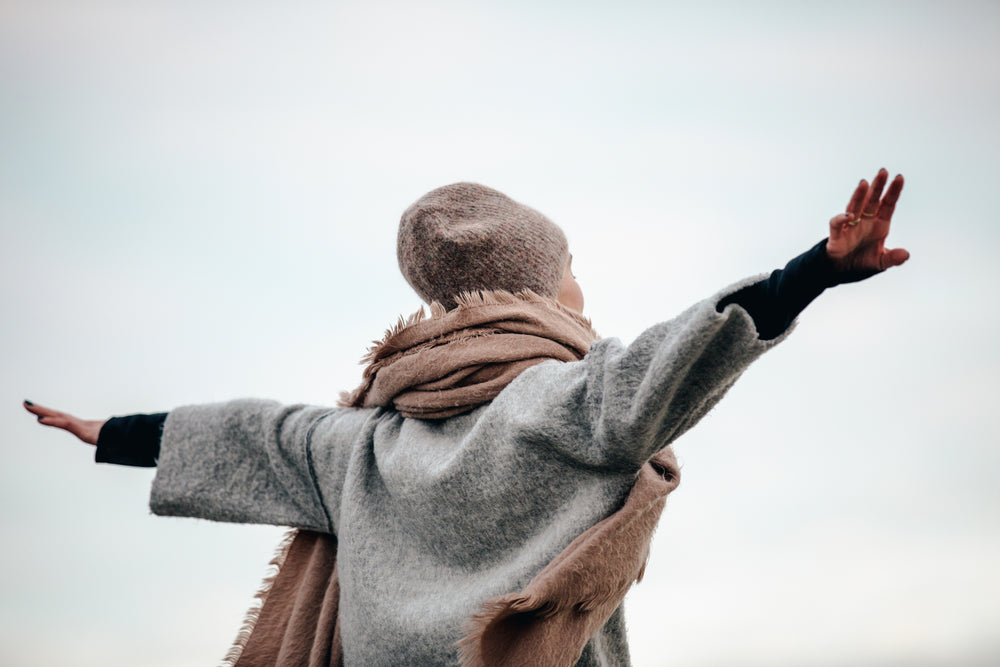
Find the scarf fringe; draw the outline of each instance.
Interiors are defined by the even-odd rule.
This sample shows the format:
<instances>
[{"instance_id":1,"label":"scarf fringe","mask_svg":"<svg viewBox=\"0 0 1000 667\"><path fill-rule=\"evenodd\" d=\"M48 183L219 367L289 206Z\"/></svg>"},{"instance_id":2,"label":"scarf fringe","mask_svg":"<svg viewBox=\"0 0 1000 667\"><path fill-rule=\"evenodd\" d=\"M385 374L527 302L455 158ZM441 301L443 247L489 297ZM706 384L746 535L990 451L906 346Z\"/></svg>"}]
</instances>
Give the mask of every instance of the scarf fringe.
<instances>
[{"instance_id":1,"label":"scarf fringe","mask_svg":"<svg viewBox=\"0 0 1000 667\"><path fill-rule=\"evenodd\" d=\"M251 604L245 613L241 626L233 643L225 655L220 667L235 667L243 652L259 619L262 610L275 581L287 557L290 546L298 533L298 529L290 529L275 548L275 552L267 567L265 575L258 587Z\"/></svg>"},{"instance_id":2,"label":"scarf fringe","mask_svg":"<svg viewBox=\"0 0 1000 667\"><path fill-rule=\"evenodd\" d=\"M537 596L527 595L513 595L488 601L480 607L480 611L470 617L465 627L466 635L456 644L461 667L514 667L509 659L494 655L490 643L497 643L497 636L488 642L487 637L499 633L504 638L511 636L518 628L525 627L534 622L548 620L572 607L574 613L583 614L589 611L568 600L543 599ZM549 654L549 647L543 646L538 648ZM538 656L540 660L547 666L550 661ZM500 630L501 626L511 626L507 632Z\"/></svg>"},{"instance_id":3,"label":"scarf fringe","mask_svg":"<svg viewBox=\"0 0 1000 667\"><path fill-rule=\"evenodd\" d=\"M636 577L622 585L606 586L598 591L592 591L581 599L573 599L526 593L514 594L488 600L480 606L479 611L472 615L465 624L463 638L456 643L462 667L497 667L506 662L489 656L489 642L485 638L498 632L508 635L498 628L506 625L515 628L526 626L533 621L550 619L560 614L584 615L596 612L610 603L619 602L628 588L642 580L649 554L648 549Z\"/></svg>"},{"instance_id":4,"label":"scarf fringe","mask_svg":"<svg viewBox=\"0 0 1000 667\"><path fill-rule=\"evenodd\" d=\"M524 290L514 293L502 290L479 291L463 292L454 298L459 308L472 308L486 306L511 305L521 303L542 304L554 311L563 313L592 328L592 322L589 318L567 307L553 298L542 296L531 290ZM431 305L432 311L432 317L439 317L446 312L442 306L436 302ZM434 314L435 306L440 309L440 313Z\"/></svg>"},{"instance_id":5,"label":"scarf fringe","mask_svg":"<svg viewBox=\"0 0 1000 667\"><path fill-rule=\"evenodd\" d=\"M490 667L484 652L483 641L488 631L492 630L497 624L506 622L509 617L521 614L541 618L548 618L558 613L558 604L551 600L542 600L532 596L516 595L491 599L481 605L479 611L471 616L466 623L464 637L455 644L458 649L461 667Z\"/></svg>"},{"instance_id":6,"label":"scarf fringe","mask_svg":"<svg viewBox=\"0 0 1000 667\"><path fill-rule=\"evenodd\" d=\"M680 481L680 469L672 452L668 447L655 455L642 469L622 508L580 535L532 580L523 591L487 600L465 625L464 635L457 643L462 667L504 667L524 664L528 653L534 656L530 664L547 667L559 667L573 663L596 628L604 623L632 586L642 580L649 558L652 535L667 498Z\"/></svg>"},{"instance_id":7,"label":"scarf fringe","mask_svg":"<svg viewBox=\"0 0 1000 667\"><path fill-rule=\"evenodd\" d=\"M372 345L363 357L360 363L366 366L377 359L381 350L396 336L409 327L427 319L438 319L454 311L491 306L512 305L520 303L539 304L547 306L551 310L568 315L593 330L591 319L565 306L554 299L542 296L530 290L524 290L514 293L502 290L462 292L455 297L456 307L447 311L444 306L436 301L429 305L429 315L423 307L406 317L400 315L395 325L387 329L381 340L372 341Z\"/></svg>"},{"instance_id":8,"label":"scarf fringe","mask_svg":"<svg viewBox=\"0 0 1000 667\"><path fill-rule=\"evenodd\" d=\"M589 329L595 341L600 338L594 330L591 319L565 306L554 299L540 295L531 290L524 290L514 293L503 290L483 290L462 292L454 298L456 306L449 310L436 300L428 306L429 312L423 307L407 316L400 315L394 325L387 329L381 339L374 340L360 361L366 367L365 378L371 375L372 365L376 363L394 338L410 327L429 319L437 319L454 312L482 307L513 305L520 303L541 305L552 311L568 316ZM355 405L359 396L363 392L364 384L353 391L344 391L339 394L338 407L351 407Z\"/></svg>"}]
</instances>

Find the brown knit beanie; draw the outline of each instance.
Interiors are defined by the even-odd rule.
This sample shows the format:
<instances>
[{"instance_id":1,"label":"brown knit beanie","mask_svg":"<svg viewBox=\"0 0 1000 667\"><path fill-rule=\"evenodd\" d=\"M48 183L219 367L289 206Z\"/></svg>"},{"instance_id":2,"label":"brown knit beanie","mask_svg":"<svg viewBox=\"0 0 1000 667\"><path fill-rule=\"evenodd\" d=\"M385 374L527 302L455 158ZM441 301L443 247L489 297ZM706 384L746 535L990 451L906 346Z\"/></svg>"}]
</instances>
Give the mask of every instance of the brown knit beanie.
<instances>
[{"instance_id":1,"label":"brown knit beanie","mask_svg":"<svg viewBox=\"0 0 1000 667\"><path fill-rule=\"evenodd\" d=\"M568 256L568 244L562 230L542 214L489 187L472 183L457 183L433 190L420 198L403 213L398 233L397 252L400 269L408 282L426 303L437 301L449 309L455 305L453 298L463 292L483 290L506 290L514 293L527 289L554 299L558 295Z\"/></svg>"}]
</instances>

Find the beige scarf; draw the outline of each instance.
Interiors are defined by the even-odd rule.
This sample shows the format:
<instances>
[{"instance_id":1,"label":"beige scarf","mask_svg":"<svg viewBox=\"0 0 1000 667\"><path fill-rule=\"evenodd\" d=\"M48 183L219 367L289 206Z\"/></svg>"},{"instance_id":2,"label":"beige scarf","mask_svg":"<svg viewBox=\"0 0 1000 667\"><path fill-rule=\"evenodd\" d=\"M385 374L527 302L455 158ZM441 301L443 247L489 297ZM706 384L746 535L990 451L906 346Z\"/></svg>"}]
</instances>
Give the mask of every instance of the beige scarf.
<instances>
[{"instance_id":1,"label":"beige scarf","mask_svg":"<svg viewBox=\"0 0 1000 667\"><path fill-rule=\"evenodd\" d=\"M435 303L428 318L422 310L397 324L369 352L361 386L342 397L342 404L354 407L392 407L408 418L439 419L464 413L495 398L521 371L548 359L581 360L597 337L587 319L553 301L531 293L492 292L461 295L457 307L447 312ZM459 646L464 666L488 667L526 664L555 667L575 664L589 639L601 628L621 602L630 585L642 577L650 541L667 496L678 484L680 473L669 447L655 456L640 471L623 507L579 536L520 592L485 602L480 612L471 618ZM277 572L266 579L234 645L226 659L228 664L243 667L279 665L333 666L342 664L338 613L339 591L336 563L337 537L298 529L289 534L272 563Z\"/></svg>"}]
</instances>

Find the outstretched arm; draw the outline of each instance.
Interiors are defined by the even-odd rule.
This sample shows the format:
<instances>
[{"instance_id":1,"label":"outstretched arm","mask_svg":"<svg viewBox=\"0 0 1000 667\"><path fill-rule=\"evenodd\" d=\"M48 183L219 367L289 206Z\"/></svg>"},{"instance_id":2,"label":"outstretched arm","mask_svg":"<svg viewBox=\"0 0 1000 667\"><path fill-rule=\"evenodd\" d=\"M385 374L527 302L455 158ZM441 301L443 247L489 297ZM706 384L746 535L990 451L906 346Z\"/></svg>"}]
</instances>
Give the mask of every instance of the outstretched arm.
<instances>
[{"instance_id":1,"label":"outstretched arm","mask_svg":"<svg viewBox=\"0 0 1000 667\"><path fill-rule=\"evenodd\" d=\"M324 442L323 451L317 454L313 442L320 431L337 430L342 416L359 412L347 409L280 405L271 401L242 400L221 404L182 407L171 411L173 438L164 437L161 451L161 431L167 420L167 413L112 418L107 420L86 420L25 401L24 407L46 425L66 430L88 444L97 445L96 461L158 468L151 494L151 507L156 514L205 518L220 521L284 525L328 532L333 530L332 510L325 505L315 473L316 461L334 459L336 472L343 476L353 437L338 432L333 438L318 437ZM344 427L352 436L364 421L356 419ZM327 482L336 475L324 474Z\"/></svg>"},{"instance_id":2,"label":"outstretched arm","mask_svg":"<svg viewBox=\"0 0 1000 667\"><path fill-rule=\"evenodd\" d=\"M830 236L806 252L790 261L784 268L772 272L768 278L748 286L721 300L716 308L721 312L730 302L740 305L751 315L762 340L768 340L781 335L804 308L828 287L862 280L893 266L897 266L908 260L909 254L905 249L887 250L884 245L893 212L903 185L903 176L897 176L882 197L889 173L882 168L870 185L863 179L849 201L846 213L835 216L830 222Z\"/></svg>"}]
</instances>

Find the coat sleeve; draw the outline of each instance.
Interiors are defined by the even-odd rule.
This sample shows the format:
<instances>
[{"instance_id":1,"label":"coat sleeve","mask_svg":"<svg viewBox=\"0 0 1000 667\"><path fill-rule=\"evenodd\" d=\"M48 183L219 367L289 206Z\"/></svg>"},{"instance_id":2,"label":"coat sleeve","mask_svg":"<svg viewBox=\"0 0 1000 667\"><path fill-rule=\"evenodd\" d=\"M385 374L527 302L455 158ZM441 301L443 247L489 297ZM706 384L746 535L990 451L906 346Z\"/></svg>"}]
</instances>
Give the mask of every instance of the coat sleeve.
<instances>
[{"instance_id":1,"label":"coat sleeve","mask_svg":"<svg viewBox=\"0 0 1000 667\"><path fill-rule=\"evenodd\" d=\"M551 447L580 465L633 471L691 427L717 403L750 364L765 351L785 338L787 332L770 340L761 340L750 315L736 302L719 307L725 297L757 281L759 277L734 286L695 305L677 317L647 329L627 347L615 338L598 341L582 361L562 364L549 361L525 372L517 381L520 391L510 395L518 401L520 435Z\"/></svg>"},{"instance_id":2,"label":"coat sleeve","mask_svg":"<svg viewBox=\"0 0 1000 667\"><path fill-rule=\"evenodd\" d=\"M349 455L350 437L329 438L331 427L353 410L346 408L328 408L297 405L286 406L270 401L246 399L224 403L181 407L170 412L164 425L157 471L151 491L150 508L157 515L195 517L218 521L282 525L332 533L331 508L339 503L339 496L331 500L329 490L339 488L338 479L327 479L322 486L317 480L314 463L317 429L327 434L322 440L325 475L338 468L329 464L341 459L341 477Z\"/></svg>"}]
</instances>

